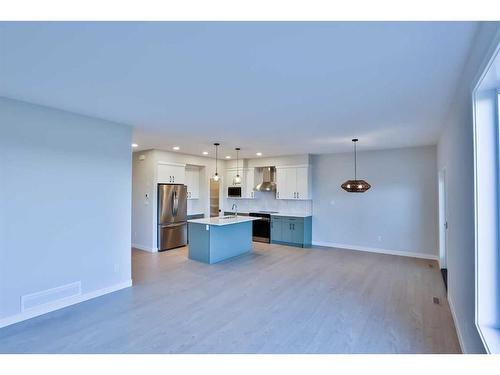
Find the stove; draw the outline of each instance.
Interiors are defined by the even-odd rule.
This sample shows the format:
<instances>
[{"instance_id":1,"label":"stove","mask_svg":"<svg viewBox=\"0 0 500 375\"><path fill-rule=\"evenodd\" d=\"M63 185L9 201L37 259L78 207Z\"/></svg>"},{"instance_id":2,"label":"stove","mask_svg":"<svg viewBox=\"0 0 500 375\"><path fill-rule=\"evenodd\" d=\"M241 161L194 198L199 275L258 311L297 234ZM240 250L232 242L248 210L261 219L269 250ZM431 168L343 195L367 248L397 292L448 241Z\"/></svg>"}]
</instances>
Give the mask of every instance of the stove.
<instances>
[{"instance_id":1,"label":"stove","mask_svg":"<svg viewBox=\"0 0 500 375\"><path fill-rule=\"evenodd\" d=\"M271 213L278 213L274 211L260 211L258 212L250 212L249 216L253 217L257 217L260 219L252 221L252 235L253 241L259 242L270 243L271 235Z\"/></svg>"}]
</instances>

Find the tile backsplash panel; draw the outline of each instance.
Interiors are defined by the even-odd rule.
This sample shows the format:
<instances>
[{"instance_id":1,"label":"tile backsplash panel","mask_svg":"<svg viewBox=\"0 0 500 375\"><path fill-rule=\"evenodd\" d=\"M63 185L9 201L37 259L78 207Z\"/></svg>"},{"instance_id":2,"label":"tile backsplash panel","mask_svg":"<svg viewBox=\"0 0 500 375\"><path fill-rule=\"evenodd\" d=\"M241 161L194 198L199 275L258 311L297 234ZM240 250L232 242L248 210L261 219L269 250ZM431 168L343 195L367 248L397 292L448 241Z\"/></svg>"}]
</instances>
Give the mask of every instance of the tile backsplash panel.
<instances>
[{"instance_id":1,"label":"tile backsplash panel","mask_svg":"<svg viewBox=\"0 0 500 375\"><path fill-rule=\"evenodd\" d=\"M205 209L203 205L204 202L200 199L193 199L191 200L187 200L187 213L188 215L195 214L200 214L205 212Z\"/></svg>"},{"instance_id":2,"label":"tile backsplash panel","mask_svg":"<svg viewBox=\"0 0 500 375\"><path fill-rule=\"evenodd\" d=\"M237 206L239 212L254 212L263 210L268 211L277 211L281 213L297 213L312 214L312 200L286 200L276 199L274 192L255 192L255 199L234 199L226 198L226 204L224 208L226 211L230 211L234 202Z\"/></svg>"}]
</instances>

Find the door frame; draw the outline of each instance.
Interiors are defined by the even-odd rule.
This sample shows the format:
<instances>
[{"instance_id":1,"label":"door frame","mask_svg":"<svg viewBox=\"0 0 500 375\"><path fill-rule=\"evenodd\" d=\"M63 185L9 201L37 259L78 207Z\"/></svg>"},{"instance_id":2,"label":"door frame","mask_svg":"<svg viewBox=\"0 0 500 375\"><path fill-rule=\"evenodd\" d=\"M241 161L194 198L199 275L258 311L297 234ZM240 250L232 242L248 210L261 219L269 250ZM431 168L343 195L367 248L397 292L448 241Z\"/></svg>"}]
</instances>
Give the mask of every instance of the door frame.
<instances>
[{"instance_id":1,"label":"door frame","mask_svg":"<svg viewBox=\"0 0 500 375\"><path fill-rule=\"evenodd\" d=\"M439 265L441 269L447 269L447 245L448 241L447 234L448 230L447 213L447 187L446 172L446 168L442 168L438 173L438 211L439 233Z\"/></svg>"}]
</instances>

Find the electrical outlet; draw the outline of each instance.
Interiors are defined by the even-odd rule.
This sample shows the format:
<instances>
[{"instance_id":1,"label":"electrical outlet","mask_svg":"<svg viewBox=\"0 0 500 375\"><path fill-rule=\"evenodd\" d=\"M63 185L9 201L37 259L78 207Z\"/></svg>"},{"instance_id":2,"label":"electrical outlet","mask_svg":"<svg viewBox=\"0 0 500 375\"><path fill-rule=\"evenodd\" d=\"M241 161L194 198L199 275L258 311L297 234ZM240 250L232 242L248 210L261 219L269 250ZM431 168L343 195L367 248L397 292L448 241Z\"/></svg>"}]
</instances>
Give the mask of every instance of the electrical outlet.
<instances>
[{"instance_id":1,"label":"electrical outlet","mask_svg":"<svg viewBox=\"0 0 500 375\"><path fill-rule=\"evenodd\" d=\"M382 240L382 236L379 235L378 237L378 241L381 242Z\"/></svg>"},{"instance_id":2,"label":"electrical outlet","mask_svg":"<svg viewBox=\"0 0 500 375\"><path fill-rule=\"evenodd\" d=\"M119 264L114 264L114 272L117 273L118 273L120 268Z\"/></svg>"}]
</instances>

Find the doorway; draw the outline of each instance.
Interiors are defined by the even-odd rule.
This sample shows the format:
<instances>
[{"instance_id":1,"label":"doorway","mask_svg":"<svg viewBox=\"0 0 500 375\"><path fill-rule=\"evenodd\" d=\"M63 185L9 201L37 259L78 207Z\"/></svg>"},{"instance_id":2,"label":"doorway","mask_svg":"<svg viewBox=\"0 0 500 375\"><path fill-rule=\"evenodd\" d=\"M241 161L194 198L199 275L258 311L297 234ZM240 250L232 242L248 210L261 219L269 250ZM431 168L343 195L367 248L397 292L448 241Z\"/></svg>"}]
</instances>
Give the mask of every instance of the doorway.
<instances>
[{"instance_id":1,"label":"doorway","mask_svg":"<svg viewBox=\"0 0 500 375\"><path fill-rule=\"evenodd\" d=\"M209 199L210 203L210 217L215 217L219 216L220 210L219 200L220 198L220 182L213 179L210 179L210 195Z\"/></svg>"},{"instance_id":2,"label":"doorway","mask_svg":"<svg viewBox=\"0 0 500 375\"><path fill-rule=\"evenodd\" d=\"M438 179L439 189L438 197L439 201L439 263L446 289L447 287L447 234L448 226L447 217L446 180L446 170L442 169L439 173Z\"/></svg>"}]
</instances>

